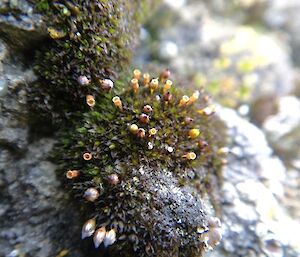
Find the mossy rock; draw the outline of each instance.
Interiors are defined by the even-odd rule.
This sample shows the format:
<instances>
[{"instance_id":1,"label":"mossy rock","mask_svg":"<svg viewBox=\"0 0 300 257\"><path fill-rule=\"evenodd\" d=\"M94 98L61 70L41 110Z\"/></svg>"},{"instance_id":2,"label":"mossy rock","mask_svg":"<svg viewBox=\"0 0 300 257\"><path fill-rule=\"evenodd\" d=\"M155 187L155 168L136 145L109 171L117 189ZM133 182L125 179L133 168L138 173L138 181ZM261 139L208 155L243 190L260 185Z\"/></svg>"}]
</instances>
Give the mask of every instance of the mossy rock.
<instances>
[{"instance_id":1,"label":"mossy rock","mask_svg":"<svg viewBox=\"0 0 300 257\"><path fill-rule=\"evenodd\" d=\"M84 238L95 235L103 230L110 231L114 234L113 240L102 238L100 252L107 246L114 255L133 256L168 256L171 252L173 256L199 256L206 246L201 234L208 226L209 216L201 198L208 194L213 197L212 191L217 191L219 186L210 181L219 181L224 152L222 134L216 131L219 124L209 98L203 90L192 92L187 95L176 85L162 76L158 78L146 74L142 77L139 71L135 69L134 78L120 83L122 89L116 97L116 91L104 92L95 96L88 95L86 104L91 110L81 114L82 120L76 121L74 125L75 129L69 128L61 134L61 140L57 146L56 157L60 164L59 177L66 176L66 184L78 199L86 208L86 218L96 232L89 234L85 225L83 229ZM216 187L212 190L207 187L212 184Z\"/></svg>"},{"instance_id":2,"label":"mossy rock","mask_svg":"<svg viewBox=\"0 0 300 257\"><path fill-rule=\"evenodd\" d=\"M44 41L35 58L35 70L40 79L29 88L29 101L33 110L38 110L41 115L55 124L60 123L71 116L74 111L82 109L82 103L87 93L91 94L100 92L99 81L105 78L115 79L120 76L120 72L126 70L130 58L131 52L137 41L141 21L146 17L150 5L157 1L120 1L116 0L102 1L97 0L89 1L80 0L66 1L59 1L41 0L35 2L35 11L43 14L48 33L48 39ZM80 76L85 76L90 82L89 86L79 82Z\"/></svg>"}]
</instances>

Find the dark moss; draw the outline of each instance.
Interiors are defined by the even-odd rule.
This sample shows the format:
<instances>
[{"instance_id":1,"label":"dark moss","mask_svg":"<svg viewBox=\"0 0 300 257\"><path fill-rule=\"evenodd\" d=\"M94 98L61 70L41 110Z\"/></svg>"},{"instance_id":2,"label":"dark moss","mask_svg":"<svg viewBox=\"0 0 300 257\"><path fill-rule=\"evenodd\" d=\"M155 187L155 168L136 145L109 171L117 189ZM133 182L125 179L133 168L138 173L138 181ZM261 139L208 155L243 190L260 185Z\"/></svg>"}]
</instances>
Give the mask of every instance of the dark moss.
<instances>
[{"instance_id":1,"label":"dark moss","mask_svg":"<svg viewBox=\"0 0 300 257\"><path fill-rule=\"evenodd\" d=\"M33 110L38 110L41 115L57 123L69 117L75 110L84 110L83 103L86 94L97 94L101 91L98 80L106 78L115 79L128 63L133 47L137 41L141 17L145 8L146 1L138 1L112 0L108 1L90 0L63 0L59 1L41 0L35 2L36 11L42 13L48 30L49 38L40 44L41 48L36 56L35 70L40 79L29 88L29 100ZM92 82L88 85L81 85L78 81L79 76L85 76Z\"/></svg>"},{"instance_id":2,"label":"dark moss","mask_svg":"<svg viewBox=\"0 0 300 257\"><path fill-rule=\"evenodd\" d=\"M81 175L69 183L70 188L75 189L75 194L84 202L83 195L86 190L91 187L97 188L101 195L92 205L92 211L86 218L97 217L97 227L105 226L107 229L116 228L118 240L112 251L124 252L129 247L138 256L165 256L171 249L176 252L176 256L194 256L195 252L201 252L204 246L197 233L197 228L206 226L207 219L205 211L199 196L210 192L207 188L211 181L219 181L222 160L218 151L221 146L221 139L215 127L218 121L214 116L202 110L211 110L204 92L200 92L199 99L190 104L179 106L184 93L176 86L172 86L169 91L173 98L168 102L165 101L163 90L164 83L160 81L158 89L151 93L150 86L143 86L140 79L138 92L134 94L129 81L121 83L123 89L118 94L122 103L122 107L115 106L112 100L116 93L100 93L95 97L96 103L88 112L82 113L82 121L77 123L75 131L71 133L67 131L61 135L63 140L58 146L62 177L67 170L79 170ZM145 105L151 105L153 110L149 114L149 122L142 122L141 117ZM129 128L133 123L145 130L145 137L141 137ZM117 174L121 183L116 185L111 185L108 178L112 174ZM199 130L201 135L194 137L189 135L191 129ZM84 153L92 153L92 159L87 161L82 158ZM189 153L193 153L197 156L195 160L185 157ZM149 133L151 128L155 128L158 132L151 137ZM191 95L198 96L197 92ZM212 185L219 186L213 182Z\"/></svg>"}]
</instances>

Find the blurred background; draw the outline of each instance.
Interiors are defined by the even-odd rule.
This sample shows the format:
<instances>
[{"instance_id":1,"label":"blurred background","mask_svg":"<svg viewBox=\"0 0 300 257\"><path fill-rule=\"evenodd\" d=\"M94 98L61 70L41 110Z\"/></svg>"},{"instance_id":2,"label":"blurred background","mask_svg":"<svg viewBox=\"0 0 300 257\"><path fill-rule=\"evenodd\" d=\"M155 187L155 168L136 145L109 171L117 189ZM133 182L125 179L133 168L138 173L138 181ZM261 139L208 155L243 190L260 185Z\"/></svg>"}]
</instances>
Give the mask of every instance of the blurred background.
<instances>
[{"instance_id":1,"label":"blurred background","mask_svg":"<svg viewBox=\"0 0 300 257\"><path fill-rule=\"evenodd\" d=\"M300 256L300 242L298 238L300 226L300 98L300 0L295 0L164 0L162 4L143 28L140 33L141 42L135 56L135 66L150 70L155 67L169 68L178 84L193 88L202 87L209 91L215 101L226 108L220 107L219 114L229 126L232 139L229 166L224 172L225 177L223 206L224 236L222 246L211 254L215 256ZM228 217L238 211L236 219Z\"/></svg>"}]
</instances>

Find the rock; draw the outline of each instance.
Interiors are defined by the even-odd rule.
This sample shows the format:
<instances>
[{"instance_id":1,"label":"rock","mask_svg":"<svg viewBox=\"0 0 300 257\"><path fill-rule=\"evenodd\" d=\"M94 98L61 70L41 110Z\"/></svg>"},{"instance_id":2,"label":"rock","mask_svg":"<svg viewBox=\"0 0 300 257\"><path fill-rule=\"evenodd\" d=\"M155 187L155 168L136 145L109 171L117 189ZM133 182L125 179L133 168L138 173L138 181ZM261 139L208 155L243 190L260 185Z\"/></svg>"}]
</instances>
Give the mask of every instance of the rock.
<instances>
[{"instance_id":1,"label":"rock","mask_svg":"<svg viewBox=\"0 0 300 257\"><path fill-rule=\"evenodd\" d=\"M273 1L269 1L268 7L264 14L264 21L266 25L270 28L279 32L286 37L291 45L293 54L292 55L293 60L295 64L299 67L300 63L300 57L299 53L300 45L300 37L298 32L300 28L300 22L298 18L298 14L300 10L300 5L299 1L295 0L285 1L275 0L271 0Z\"/></svg>"},{"instance_id":2,"label":"rock","mask_svg":"<svg viewBox=\"0 0 300 257\"><path fill-rule=\"evenodd\" d=\"M32 1L24 0L5 0L0 3L0 32L2 33L2 37L9 42L10 47L14 48L23 49L30 48L34 42L35 45L36 43L48 34L42 19L42 16L34 11L34 5Z\"/></svg>"},{"instance_id":3,"label":"rock","mask_svg":"<svg viewBox=\"0 0 300 257\"><path fill-rule=\"evenodd\" d=\"M42 138L34 142L30 142L30 128L28 121L26 86L35 80L35 76L30 68L25 68L19 59L11 58L10 52L4 43L0 42L0 114L0 192L1 197L0 212L0 256L10 257L15 256L42 256L46 257L56 255L63 250L67 250L76 256L83 256L78 249L71 249L74 242L78 242L79 238L74 239L73 234L79 231L76 221L80 219L74 207L72 207L55 174L55 165L46 159L55 141L49 138ZM74 222L71 226L70 220Z\"/></svg>"},{"instance_id":4,"label":"rock","mask_svg":"<svg viewBox=\"0 0 300 257\"><path fill-rule=\"evenodd\" d=\"M0 240L0 256L38 256L45 257L57 255L61 250L68 250L72 256L83 256L78 249L74 249L73 245L81 239L72 235L79 233L78 220L80 218L75 209L68 201L65 193L55 175L55 165L45 159L52 147L54 142L52 139L43 138L28 146L28 151L22 156L16 155L11 151L7 149L1 149L1 155L0 170L1 178L0 182L1 200L0 227L1 225Z\"/></svg>"},{"instance_id":5,"label":"rock","mask_svg":"<svg viewBox=\"0 0 300 257\"><path fill-rule=\"evenodd\" d=\"M300 156L299 144L300 140L300 112L299 114L300 106L300 100L294 96L288 96L284 97L281 97L278 102L278 112L275 114L267 118L263 124L263 127L266 133L271 144L275 150L278 155L290 166L291 165L297 168L297 164L300 160L299 156Z\"/></svg>"},{"instance_id":6,"label":"rock","mask_svg":"<svg viewBox=\"0 0 300 257\"><path fill-rule=\"evenodd\" d=\"M299 170L300 172L300 152L299 148L300 138L300 115L298 110L300 109L300 100L294 96L287 96L279 99L279 108L277 113L269 117L263 124L263 128L267 136L270 143L275 151L285 163L288 168L287 177L285 181L285 197L283 201L288 208L289 212L294 219L299 219L300 209L299 199L300 179Z\"/></svg>"},{"instance_id":7,"label":"rock","mask_svg":"<svg viewBox=\"0 0 300 257\"><path fill-rule=\"evenodd\" d=\"M26 90L25 85L35 80L35 77L31 69L24 69L21 63L18 63L12 60L9 55L5 44L0 42L0 49L3 49L0 53L0 94L1 98L0 103L1 108L0 111L1 115L0 122L0 145L5 145L15 149L15 150L22 151L27 147L27 134L28 134L26 98Z\"/></svg>"},{"instance_id":8,"label":"rock","mask_svg":"<svg viewBox=\"0 0 300 257\"><path fill-rule=\"evenodd\" d=\"M269 256L298 256L300 252L298 240L291 231L298 230L300 226L299 222L290 218L286 211L285 207L281 205L280 201L284 195L284 182L286 178L286 170L281 161L276 157L272 156L272 150L268 145L265 137L262 131L247 121L239 117L234 110L226 109L219 109L218 113L228 126L228 135L230 139L230 145L231 153L228 157L228 164L225 168L224 173L224 181L221 210L222 210L223 237L220 248L217 248L207 256L259 256L267 252Z\"/></svg>"}]
</instances>

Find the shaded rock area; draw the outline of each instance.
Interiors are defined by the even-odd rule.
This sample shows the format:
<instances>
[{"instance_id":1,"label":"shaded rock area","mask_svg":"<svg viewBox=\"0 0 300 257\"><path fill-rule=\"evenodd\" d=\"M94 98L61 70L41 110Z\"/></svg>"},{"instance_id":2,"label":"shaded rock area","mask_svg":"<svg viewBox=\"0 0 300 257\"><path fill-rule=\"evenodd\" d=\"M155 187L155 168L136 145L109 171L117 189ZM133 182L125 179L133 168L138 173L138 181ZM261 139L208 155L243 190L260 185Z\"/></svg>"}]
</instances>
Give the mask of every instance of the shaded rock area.
<instances>
[{"instance_id":1,"label":"shaded rock area","mask_svg":"<svg viewBox=\"0 0 300 257\"><path fill-rule=\"evenodd\" d=\"M80 218L76 210L67 199L66 193L61 187L55 175L55 165L45 159L52 147L54 142L52 139L43 138L31 144L27 145L27 149L22 151L22 154L17 154L9 149L2 148L1 151L1 209L0 256L5 256L9 257L18 256L54 256L63 251L67 251L72 256L84 256L82 252L73 246L80 244L80 238L73 235L78 235L80 229L78 221Z\"/></svg>"},{"instance_id":2,"label":"shaded rock area","mask_svg":"<svg viewBox=\"0 0 300 257\"><path fill-rule=\"evenodd\" d=\"M30 139L30 128L28 124L28 117L25 86L35 80L35 76L30 68L25 68L18 58L13 58L5 43L1 42L0 82L1 90L0 111L1 115L0 124L0 196L1 208L0 217L0 256L56 256L60 251L67 250L73 256L83 256L81 252L73 248L74 243L79 241L78 237L72 236L80 230L78 222L80 218L76 210L67 199L68 197L57 179L55 173L56 165L46 160L54 144L54 140L50 138L40 138L33 142Z\"/></svg>"},{"instance_id":3,"label":"shaded rock area","mask_svg":"<svg viewBox=\"0 0 300 257\"><path fill-rule=\"evenodd\" d=\"M5 0L0 2L0 28L1 38L5 39L8 42L10 47L18 49L31 48L32 44L36 44L40 40L44 38L47 34L46 28L41 15L34 11L34 6L33 1L15 0Z\"/></svg>"}]
</instances>

